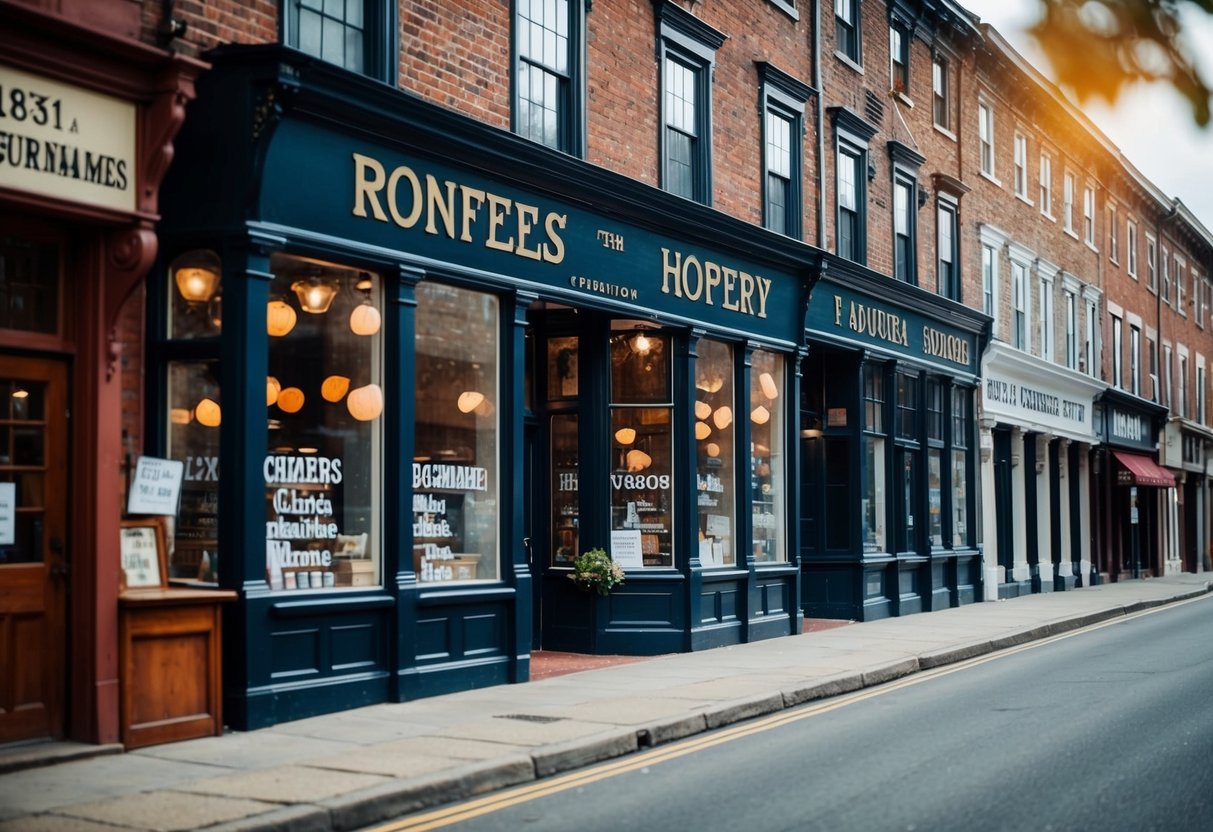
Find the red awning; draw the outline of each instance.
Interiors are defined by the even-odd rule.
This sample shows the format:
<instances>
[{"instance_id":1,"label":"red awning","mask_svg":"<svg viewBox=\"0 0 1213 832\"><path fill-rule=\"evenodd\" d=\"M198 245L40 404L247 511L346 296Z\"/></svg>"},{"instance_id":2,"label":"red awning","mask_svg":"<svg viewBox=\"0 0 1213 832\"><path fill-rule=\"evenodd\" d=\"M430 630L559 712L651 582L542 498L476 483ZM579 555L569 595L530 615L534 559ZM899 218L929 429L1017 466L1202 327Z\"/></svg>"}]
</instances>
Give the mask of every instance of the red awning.
<instances>
[{"instance_id":1,"label":"red awning","mask_svg":"<svg viewBox=\"0 0 1213 832\"><path fill-rule=\"evenodd\" d=\"M1113 450L1113 454L1124 470L1118 471L1117 480L1119 484L1164 487L1174 487L1176 483L1174 477L1171 473L1157 465L1152 459L1143 455Z\"/></svg>"}]
</instances>

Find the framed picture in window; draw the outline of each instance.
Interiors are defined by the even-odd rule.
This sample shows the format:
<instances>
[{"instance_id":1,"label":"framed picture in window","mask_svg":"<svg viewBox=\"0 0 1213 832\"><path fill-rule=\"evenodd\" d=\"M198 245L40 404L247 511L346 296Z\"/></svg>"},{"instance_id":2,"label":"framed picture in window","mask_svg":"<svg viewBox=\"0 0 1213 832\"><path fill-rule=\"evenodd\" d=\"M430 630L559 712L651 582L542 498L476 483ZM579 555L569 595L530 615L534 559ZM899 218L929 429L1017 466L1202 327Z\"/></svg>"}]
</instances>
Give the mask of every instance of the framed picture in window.
<instances>
[{"instance_id":1,"label":"framed picture in window","mask_svg":"<svg viewBox=\"0 0 1213 832\"><path fill-rule=\"evenodd\" d=\"M120 561L122 569L120 579L121 589L157 589L167 587L165 530L161 518L150 517L122 521L120 531Z\"/></svg>"},{"instance_id":2,"label":"framed picture in window","mask_svg":"<svg viewBox=\"0 0 1213 832\"><path fill-rule=\"evenodd\" d=\"M578 393L578 337L550 337L547 342L548 392L548 399L556 399L575 398Z\"/></svg>"}]
</instances>

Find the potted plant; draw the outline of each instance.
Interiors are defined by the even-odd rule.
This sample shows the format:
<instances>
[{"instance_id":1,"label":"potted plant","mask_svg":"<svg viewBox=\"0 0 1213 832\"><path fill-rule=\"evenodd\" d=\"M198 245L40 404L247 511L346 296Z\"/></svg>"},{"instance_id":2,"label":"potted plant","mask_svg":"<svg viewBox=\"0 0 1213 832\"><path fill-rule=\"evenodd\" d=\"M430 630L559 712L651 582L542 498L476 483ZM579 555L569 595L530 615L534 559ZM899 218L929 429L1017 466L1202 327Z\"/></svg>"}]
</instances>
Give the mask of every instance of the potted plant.
<instances>
[{"instance_id":1,"label":"potted plant","mask_svg":"<svg viewBox=\"0 0 1213 832\"><path fill-rule=\"evenodd\" d=\"M583 592L596 591L599 595L607 596L612 588L623 583L626 577L623 567L613 561L606 551L600 548L592 548L580 554L573 562L573 570L568 576Z\"/></svg>"}]
</instances>

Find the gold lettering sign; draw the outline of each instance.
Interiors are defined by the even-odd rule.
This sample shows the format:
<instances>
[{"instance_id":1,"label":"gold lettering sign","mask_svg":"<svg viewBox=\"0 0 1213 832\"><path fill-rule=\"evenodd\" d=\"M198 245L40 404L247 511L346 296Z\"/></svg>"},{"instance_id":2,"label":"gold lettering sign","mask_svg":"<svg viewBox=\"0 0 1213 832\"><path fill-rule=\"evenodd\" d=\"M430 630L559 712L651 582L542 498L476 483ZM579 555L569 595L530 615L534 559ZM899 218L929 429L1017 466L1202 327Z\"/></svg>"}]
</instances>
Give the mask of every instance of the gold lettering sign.
<instances>
[{"instance_id":1,"label":"gold lettering sign","mask_svg":"<svg viewBox=\"0 0 1213 832\"><path fill-rule=\"evenodd\" d=\"M766 305L773 280L710 261L701 260L694 255L684 255L680 252L662 248L662 293L711 306L719 304L724 309L761 318L767 318Z\"/></svg>"},{"instance_id":2,"label":"gold lettering sign","mask_svg":"<svg viewBox=\"0 0 1213 832\"><path fill-rule=\"evenodd\" d=\"M854 332L904 347L908 347L908 332L907 321L900 316L881 309L850 301L847 309L846 326ZM843 326L843 299L835 294L835 326Z\"/></svg>"},{"instance_id":3,"label":"gold lettering sign","mask_svg":"<svg viewBox=\"0 0 1213 832\"><path fill-rule=\"evenodd\" d=\"M948 334L924 325L922 330L923 340L923 353L929 356L943 359L967 367L969 363L969 342L963 338Z\"/></svg>"},{"instance_id":4,"label":"gold lettering sign","mask_svg":"<svg viewBox=\"0 0 1213 832\"><path fill-rule=\"evenodd\" d=\"M536 261L558 264L564 260L565 246L560 234L567 226L567 215L551 211L542 214L539 207L450 180L439 181L432 173L420 176L410 167L401 164L388 173L382 163L373 157L354 153L354 194L353 215L412 229L424 219L424 233L474 244L473 225L480 229L481 242L485 247Z\"/></svg>"},{"instance_id":5,"label":"gold lettering sign","mask_svg":"<svg viewBox=\"0 0 1213 832\"><path fill-rule=\"evenodd\" d=\"M136 209L135 164L136 138L136 106L132 103L0 65L0 186L121 211L132 211Z\"/></svg>"}]
</instances>

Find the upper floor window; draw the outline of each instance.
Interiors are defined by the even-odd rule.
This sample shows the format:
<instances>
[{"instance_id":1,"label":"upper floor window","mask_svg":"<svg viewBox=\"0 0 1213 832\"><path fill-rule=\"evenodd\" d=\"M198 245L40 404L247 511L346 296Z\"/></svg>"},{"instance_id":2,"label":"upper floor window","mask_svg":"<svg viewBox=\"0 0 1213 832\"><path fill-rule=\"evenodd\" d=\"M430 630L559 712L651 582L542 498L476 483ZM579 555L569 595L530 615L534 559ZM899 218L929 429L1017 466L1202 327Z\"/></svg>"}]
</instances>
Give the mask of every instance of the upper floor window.
<instances>
[{"instance_id":1,"label":"upper floor window","mask_svg":"<svg viewBox=\"0 0 1213 832\"><path fill-rule=\"evenodd\" d=\"M803 131L805 104L811 92L810 88L767 63L761 61L758 66L761 80L761 106L764 113L764 225L769 229L798 239L802 233L803 199L802 191Z\"/></svg>"},{"instance_id":2,"label":"upper floor window","mask_svg":"<svg viewBox=\"0 0 1213 832\"><path fill-rule=\"evenodd\" d=\"M1037 320L1038 326L1039 356L1051 362L1054 358L1053 281L1045 274L1040 274L1038 289Z\"/></svg>"},{"instance_id":3,"label":"upper floor window","mask_svg":"<svg viewBox=\"0 0 1213 832\"><path fill-rule=\"evenodd\" d=\"M937 290L940 295L957 301L961 301L959 273L957 265L959 261L957 224L957 206L949 201L940 199L937 209Z\"/></svg>"},{"instance_id":4,"label":"upper floor window","mask_svg":"<svg viewBox=\"0 0 1213 832\"><path fill-rule=\"evenodd\" d=\"M890 44L890 84L893 91L904 94L909 94L909 45L910 37L905 27L898 23L890 24L889 34Z\"/></svg>"},{"instance_id":5,"label":"upper floor window","mask_svg":"<svg viewBox=\"0 0 1213 832\"><path fill-rule=\"evenodd\" d=\"M981 171L992 178L995 174L994 141L994 114L991 105L984 101L979 103L979 135Z\"/></svg>"},{"instance_id":6,"label":"upper floor window","mask_svg":"<svg viewBox=\"0 0 1213 832\"><path fill-rule=\"evenodd\" d=\"M1014 189L1016 195L1024 199L1028 199L1027 165L1027 137L1017 131L1014 136Z\"/></svg>"},{"instance_id":7,"label":"upper floor window","mask_svg":"<svg viewBox=\"0 0 1213 832\"><path fill-rule=\"evenodd\" d=\"M1138 261L1137 228L1136 223L1132 220L1128 220L1126 230L1127 266L1127 271L1130 277L1137 279L1138 273Z\"/></svg>"},{"instance_id":8,"label":"upper floor window","mask_svg":"<svg viewBox=\"0 0 1213 832\"><path fill-rule=\"evenodd\" d=\"M1052 172L1051 157L1046 154L1042 153L1040 159L1040 193L1041 213L1052 219L1052 203L1051 199L1052 195L1051 185L1052 181Z\"/></svg>"},{"instance_id":9,"label":"upper floor window","mask_svg":"<svg viewBox=\"0 0 1213 832\"><path fill-rule=\"evenodd\" d=\"M1158 351L1156 338L1147 333L1147 352L1148 372L1151 384L1150 393L1150 400L1157 403L1159 400Z\"/></svg>"},{"instance_id":10,"label":"upper floor window","mask_svg":"<svg viewBox=\"0 0 1213 832\"><path fill-rule=\"evenodd\" d=\"M1113 262L1118 264L1119 260L1118 210L1115 205L1108 205L1109 244L1109 258Z\"/></svg>"},{"instance_id":11,"label":"upper floor window","mask_svg":"<svg viewBox=\"0 0 1213 832\"><path fill-rule=\"evenodd\" d=\"M1165 245L1162 249L1161 261L1162 266L1161 298L1163 302L1170 304L1171 300L1171 282L1170 259L1170 251Z\"/></svg>"},{"instance_id":12,"label":"upper floor window","mask_svg":"<svg viewBox=\"0 0 1213 832\"><path fill-rule=\"evenodd\" d=\"M711 204L711 72L716 52L726 37L668 0L662 0L655 8L659 22L662 75L662 128L661 135L662 187L667 191L706 204Z\"/></svg>"},{"instance_id":13,"label":"upper floor window","mask_svg":"<svg viewBox=\"0 0 1213 832\"><path fill-rule=\"evenodd\" d=\"M1123 389L1124 385L1123 374L1123 346L1122 319L1116 315L1112 315L1112 363L1113 385L1117 388Z\"/></svg>"},{"instance_id":14,"label":"upper floor window","mask_svg":"<svg viewBox=\"0 0 1213 832\"><path fill-rule=\"evenodd\" d=\"M1146 249L1147 287L1152 291L1157 292L1157 246L1155 238L1147 232L1146 237Z\"/></svg>"},{"instance_id":15,"label":"upper floor window","mask_svg":"<svg viewBox=\"0 0 1213 832\"><path fill-rule=\"evenodd\" d=\"M1014 316L1012 326L1012 345L1019 349L1027 349L1029 345L1028 323L1029 309L1029 296L1027 266L1012 259L1011 267L1012 277L1012 298L1014 306Z\"/></svg>"},{"instance_id":16,"label":"upper floor window","mask_svg":"<svg viewBox=\"0 0 1213 832\"><path fill-rule=\"evenodd\" d=\"M1171 345L1165 343L1164 348L1164 358L1163 371L1164 375L1163 384L1163 389L1164 401L1160 403L1171 408L1174 399L1173 394L1173 354Z\"/></svg>"},{"instance_id":17,"label":"upper floor window","mask_svg":"<svg viewBox=\"0 0 1213 832\"><path fill-rule=\"evenodd\" d=\"M330 63L384 81L394 81L396 76L395 46L395 5L364 0L287 0L284 4L284 35L286 44Z\"/></svg>"},{"instance_id":18,"label":"upper floor window","mask_svg":"<svg viewBox=\"0 0 1213 832\"><path fill-rule=\"evenodd\" d=\"M864 217L866 197L866 186L862 174L864 153L850 146L843 145L838 148L837 167L837 205L838 209L837 252L839 256L861 263L865 246L864 233Z\"/></svg>"},{"instance_id":19,"label":"upper floor window","mask_svg":"<svg viewBox=\"0 0 1213 832\"><path fill-rule=\"evenodd\" d=\"M584 80L579 59L581 34L583 30L581 0L560 0L546 3L541 0L517 0L515 37L517 57L515 99L515 129L520 135L555 149L577 155L584 155Z\"/></svg>"},{"instance_id":20,"label":"upper floor window","mask_svg":"<svg viewBox=\"0 0 1213 832\"><path fill-rule=\"evenodd\" d=\"M1179 406L1178 415L1184 418L1188 418L1189 414L1188 401L1188 387L1187 383L1188 361L1188 357L1181 352L1179 359L1178 384Z\"/></svg>"},{"instance_id":21,"label":"upper floor window","mask_svg":"<svg viewBox=\"0 0 1213 832\"><path fill-rule=\"evenodd\" d=\"M1203 329L1205 326L1205 310L1207 285L1202 282L1196 269L1192 268L1192 275L1193 298L1194 308L1194 318L1198 326Z\"/></svg>"},{"instance_id":22,"label":"upper floor window","mask_svg":"<svg viewBox=\"0 0 1213 832\"><path fill-rule=\"evenodd\" d=\"M1175 281L1174 308L1182 315L1187 315L1184 303L1186 272L1186 265L1184 260L1180 256L1176 255L1175 260Z\"/></svg>"},{"instance_id":23,"label":"upper floor window","mask_svg":"<svg viewBox=\"0 0 1213 832\"><path fill-rule=\"evenodd\" d=\"M933 115L935 125L946 130L951 130L950 111L949 64L945 59L935 56L933 63Z\"/></svg>"},{"instance_id":24,"label":"upper floor window","mask_svg":"<svg viewBox=\"0 0 1213 832\"><path fill-rule=\"evenodd\" d=\"M1199 423L1206 424L1206 375L1205 366L1199 362L1199 356L1196 372L1196 400L1197 409L1196 418Z\"/></svg>"},{"instance_id":25,"label":"upper floor window","mask_svg":"<svg viewBox=\"0 0 1213 832\"><path fill-rule=\"evenodd\" d=\"M994 247L983 243L982 248L982 278L983 312L987 315L996 318L997 304L997 288L998 254Z\"/></svg>"},{"instance_id":26,"label":"upper floor window","mask_svg":"<svg viewBox=\"0 0 1213 832\"><path fill-rule=\"evenodd\" d=\"M1064 231L1075 234L1073 211L1074 205L1074 193L1075 183L1074 176L1069 173L1065 173L1063 177L1063 217Z\"/></svg>"},{"instance_id":27,"label":"upper floor window","mask_svg":"<svg viewBox=\"0 0 1213 832\"><path fill-rule=\"evenodd\" d=\"M1130 391L1135 395L1141 395L1140 352L1140 329L1136 326L1130 325L1129 361L1130 365Z\"/></svg>"},{"instance_id":28,"label":"upper floor window","mask_svg":"<svg viewBox=\"0 0 1213 832\"><path fill-rule=\"evenodd\" d=\"M1084 369L1090 376L1098 378L1100 374L1097 361L1098 335L1098 329L1097 325L1098 315L1096 301L1087 298L1086 305L1086 328L1083 359L1085 367L1079 369Z\"/></svg>"},{"instance_id":29,"label":"upper floor window","mask_svg":"<svg viewBox=\"0 0 1213 832\"><path fill-rule=\"evenodd\" d=\"M834 4L836 28L836 48L839 53L857 64L861 64L860 22L859 7L861 0L834 0Z\"/></svg>"},{"instance_id":30,"label":"upper floor window","mask_svg":"<svg viewBox=\"0 0 1213 832\"><path fill-rule=\"evenodd\" d=\"M1095 193L1093 187L1087 185L1084 189L1084 204L1083 208L1084 224L1084 239L1088 244L1093 246L1095 242Z\"/></svg>"},{"instance_id":31,"label":"upper floor window","mask_svg":"<svg viewBox=\"0 0 1213 832\"><path fill-rule=\"evenodd\" d=\"M1065 301L1065 323L1066 331L1065 358L1066 366L1071 369L1076 369L1077 355L1077 298L1075 292L1068 290L1064 291Z\"/></svg>"},{"instance_id":32,"label":"upper floor window","mask_svg":"<svg viewBox=\"0 0 1213 832\"><path fill-rule=\"evenodd\" d=\"M894 180L894 278L905 282L916 283L916 253L915 249L916 203L914 196L915 182L899 175Z\"/></svg>"}]
</instances>

